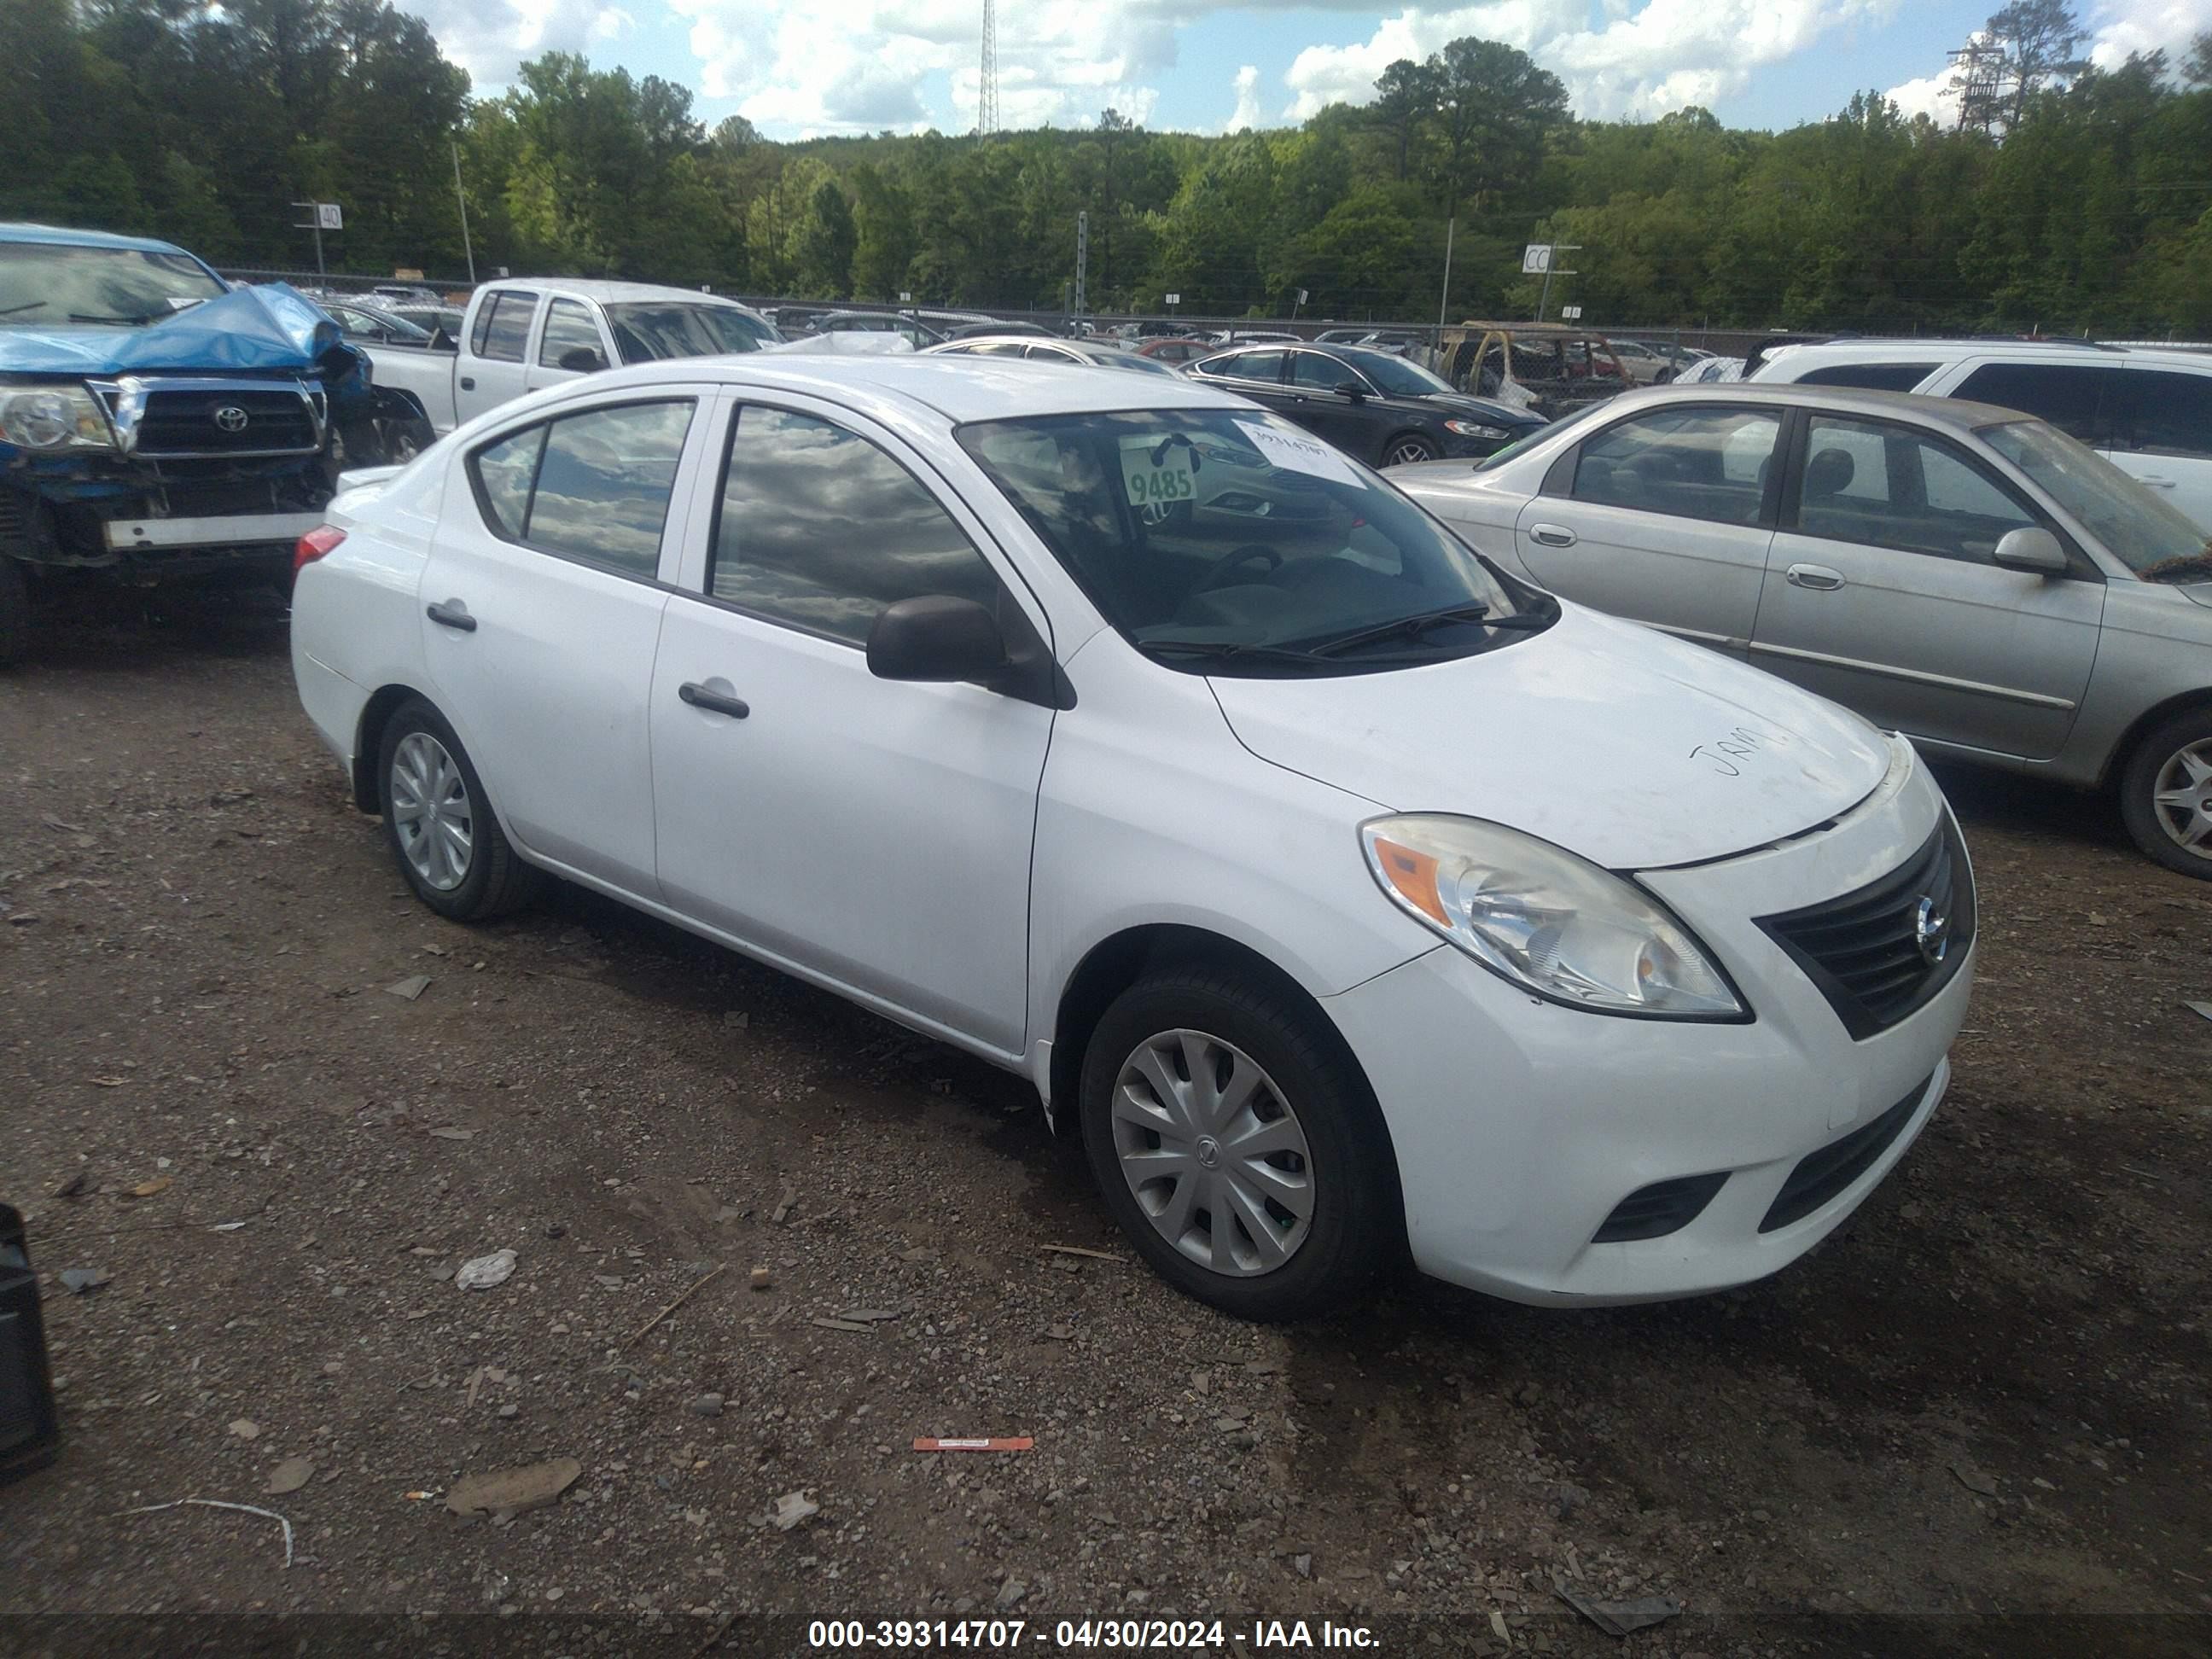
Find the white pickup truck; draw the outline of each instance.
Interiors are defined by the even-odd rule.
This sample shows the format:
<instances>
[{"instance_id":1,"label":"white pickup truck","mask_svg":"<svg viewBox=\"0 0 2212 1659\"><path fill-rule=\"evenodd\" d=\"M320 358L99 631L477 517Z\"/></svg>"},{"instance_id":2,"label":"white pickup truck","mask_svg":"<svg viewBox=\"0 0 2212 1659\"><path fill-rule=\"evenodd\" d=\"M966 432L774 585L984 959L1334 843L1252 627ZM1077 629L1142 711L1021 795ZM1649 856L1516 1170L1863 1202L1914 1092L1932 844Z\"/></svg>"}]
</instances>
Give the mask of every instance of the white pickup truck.
<instances>
[{"instance_id":1,"label":"white pickup truck","mask_svg":"<svg viewBox=\"0 0 2212 1659\"><path fill-rule=\"evenodd\" d=\"M421 419L386 434L386 453L402 460L472 417L533 390L621 363L746 352L779 343L781 337L764 316L740 304L699 292L635 283L567 278L500 280L483 286L471 298L457 342L441 336L429 346L368 346L379 389L404 395L418 406Z\"/></svg>"}]
</instances>

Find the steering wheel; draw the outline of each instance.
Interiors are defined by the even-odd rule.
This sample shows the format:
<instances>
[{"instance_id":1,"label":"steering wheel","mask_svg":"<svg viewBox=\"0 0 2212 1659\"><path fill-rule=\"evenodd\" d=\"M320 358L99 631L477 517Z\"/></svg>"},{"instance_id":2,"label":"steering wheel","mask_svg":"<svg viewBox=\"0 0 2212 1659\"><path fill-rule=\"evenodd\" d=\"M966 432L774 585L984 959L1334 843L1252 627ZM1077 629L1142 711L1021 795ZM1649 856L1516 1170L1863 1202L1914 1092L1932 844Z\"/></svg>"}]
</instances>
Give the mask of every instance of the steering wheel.
<instances>
[{"instance_id":1,"label":"steering wheel","mask_svg":"<svg viewBox=\"0 0 2212 1659\"><path fill-rule=\"evenodd\" d=\"M1191 597L1230 584L1224 579L1238 568L1257 560L1265 560L1266 567L1261 574L1270 574L1285 563L1282 556L1273 548L1261 544L1247 544L1218 559L1203 572L1188 591Z\"/></svg>"}]
</instances>

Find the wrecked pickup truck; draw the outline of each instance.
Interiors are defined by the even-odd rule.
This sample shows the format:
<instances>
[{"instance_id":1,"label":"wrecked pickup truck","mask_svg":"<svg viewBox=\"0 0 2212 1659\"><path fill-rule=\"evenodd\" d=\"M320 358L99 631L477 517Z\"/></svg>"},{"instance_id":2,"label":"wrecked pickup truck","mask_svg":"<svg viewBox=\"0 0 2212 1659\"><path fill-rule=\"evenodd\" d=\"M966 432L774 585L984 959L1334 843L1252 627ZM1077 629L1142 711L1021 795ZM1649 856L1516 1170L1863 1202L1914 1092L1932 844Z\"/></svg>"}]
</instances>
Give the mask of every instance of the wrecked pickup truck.
<instances>
[{"instance_id":1,"label":"wrecked pickup truck","mask_svg":"<svg viewBox=\"0 0 2212 1659\"><path fill-rule=\"evenodd\" d=\"M283 284L234 289L192 255L162 241L37 226L0 223L0 666L19 657L27 643L32 605L49 592L74 583L288 583L296 539L319 522L340 466L382 460L380 400L366 356L343 342L337 325L302 296Z\"/></svg>"}]
</instances>

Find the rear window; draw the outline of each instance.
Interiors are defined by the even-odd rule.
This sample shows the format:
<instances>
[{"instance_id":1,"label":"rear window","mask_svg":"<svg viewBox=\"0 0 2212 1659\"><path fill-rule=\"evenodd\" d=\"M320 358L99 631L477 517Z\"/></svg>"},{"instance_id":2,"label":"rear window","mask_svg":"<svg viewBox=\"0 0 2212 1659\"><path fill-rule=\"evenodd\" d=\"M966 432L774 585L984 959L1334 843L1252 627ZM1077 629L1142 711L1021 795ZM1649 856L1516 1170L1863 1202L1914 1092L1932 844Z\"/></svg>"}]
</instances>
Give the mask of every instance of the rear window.
<instances>
[{"instance_id":1,"label":"rear window","mask_svg":"<svg viewBox=\"0 0 2212 1659\"><path fill-rule=\"evenodd\" d=\"M521 291L500 291L487 301L477 325L472 347L476 355L488 361L523 362L530 322L537 303L536 294Z\"/></svg>"},{"instance_id":2,"label":"rear window","mask_svg":"<svg viewBox=\"0 0 2212 1659\"><path fill-rule=\"evenodd\" d=\"M1936 366L1931 362L1841 364L1815 369L1799 378L1798 384L1840 386L1869 390L1910 392L1933 373Z\"/></svg>"}]
</instances>

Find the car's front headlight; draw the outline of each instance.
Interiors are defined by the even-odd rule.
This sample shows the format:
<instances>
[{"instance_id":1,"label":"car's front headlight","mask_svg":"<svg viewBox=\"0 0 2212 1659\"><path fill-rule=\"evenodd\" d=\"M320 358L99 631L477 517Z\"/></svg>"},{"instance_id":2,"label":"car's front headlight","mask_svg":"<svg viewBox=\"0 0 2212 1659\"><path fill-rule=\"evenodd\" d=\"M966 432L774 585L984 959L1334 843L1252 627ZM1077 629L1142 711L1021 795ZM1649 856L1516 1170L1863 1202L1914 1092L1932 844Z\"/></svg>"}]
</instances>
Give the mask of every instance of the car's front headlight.
<instances>
[{"instance_id":1,"label":"car's front headlight","mask_svg":"<svg viewBox=\"0 0 2212 1659\"><path fill-rule=\"evenodd\" d=\"M1504 978L1547 1000L1602 1012L1688 1020L1741 1020L1748 1013L1725 976L1686 929L1632 884L1548 842L1492 823L1441 814L1376 818L1361 825L1360 837L1370 870L1385 893L1401 908Z\"/></svg>"},{"instance_id":2,"label":"car's front headlight","mask_svg":"<svg viewBox=\"0 0 2212 1659\"><path fill-rule=\"evenodd\" d=\"M105 414L91 394L80 386L65 384L0 389L0 437L18 447L45 452L114 448L113 436Z\"/></svg>"},{"instance_id":3,"label":"car's front headlight","mask_svg":"<svg viewBox=\"0 0 2212 1659\"><path fill-rule=\"evenodd\" d=\"M1466 420L1453 418L1445 420L1443 423L1447 430L1460 436L1481 440L1502 441L1512 436L1511 432L1506 428Z\"/></svg>"}]
</instances>

